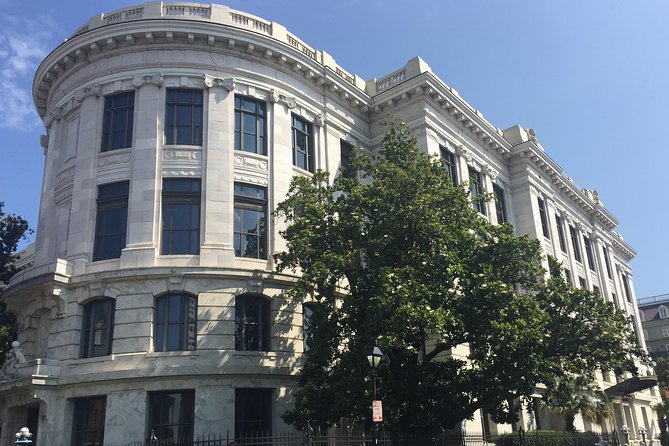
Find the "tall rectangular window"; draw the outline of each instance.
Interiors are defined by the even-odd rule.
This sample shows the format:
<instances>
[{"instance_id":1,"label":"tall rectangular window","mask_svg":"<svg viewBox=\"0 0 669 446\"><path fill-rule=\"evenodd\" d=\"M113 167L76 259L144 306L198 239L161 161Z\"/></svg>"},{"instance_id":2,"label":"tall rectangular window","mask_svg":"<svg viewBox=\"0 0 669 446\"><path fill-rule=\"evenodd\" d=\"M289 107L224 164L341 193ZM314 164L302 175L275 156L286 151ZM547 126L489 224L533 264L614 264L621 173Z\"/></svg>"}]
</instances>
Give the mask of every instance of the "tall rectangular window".
<instances>
[{"instance_id":1,"label":"tall rectangular window","mask_svg":"<svg viewBox=\"0 0 669 446\"><path fill-rule=\"evenodd\" d=\"M567 283L571 285L573 285L573 282L571 272L570 270L565 268L564 273L565 271L565 278Z\"/></svg>"},{"instance_id":2,"label":"tall rectangular window","mask_svg":"<svg viewBox=\"0 0 669 446\"><path fill-rule=\"evenodd\" d=\"M271 418L273 389L267 388L237 388L235 391L235 438L243 441L244 438L263 437L271 436L272 432Z\"/></svg>"},{"instance_id":3,"label":"tall rectangular window","mask_svg":"<svg viewBox=\"0 0 669 446\"><path fill-rule=\"evenodd\" d=\"M580 288L585 289L587 288L587 284L586 283L585 278L578 276L579 284Z\"/></svg>"},{"instance_id":4,"label":"tall rectangular window","mask_svg":"<svg viewBox=\"0 0 669 446\"><path fill-rule=\"evenodd\" d=\"M292 115L292 139L293 165L313 173L314 171L314 148L313 125L299 116Z\"/></svg>"},{"instance_id":5,"label":"tall rectangular window","mask_svg":"<svg viewBox=\"0 0 669 446\"><path fill-rule=\"evenodd\" d=\"M72 446L103 446L104 442L104 432L106 405L106 396L97 396L88 398L80 398L74 400L74 412L72 442Z\"/></svg>"},{"instance_id":6,"label":"tall rectangular window","mask_svg":"<svg viewBox=\"0 0 669 446\"><path fill-rule=\"evenodd\" d=\"M579 238L578 232L576 228L572 226L569 226L570 235L572 247L574 253L574 257L576 261L581 262L582 260L579 241L578 240L578 236Z\"/></svg>"},{"instance_id":7,"label":"tall rectangular window","mask_svg":"<svg viewBox=\"0 0 669 446\"><path fill-rule=\"evenodd\" d=\"M351 157L353 149L353 145L344 140L340 140L340 175L346 177L350 178L355 176L355 171L352 170L351 165Z\"/></svg>"},{"instance_id":8,"label":"tall rectangular window","mask_svg":"<svg viewBox=\"0 0 669 446\"><path fill-rule=\"evenodd\" d=\"M82 330L81 334L82 338L80 352L80 358L86 358L110 355L112 351L115 301L110 298L94 300L84 305Z\"/></svg>"},{"instance_id":9,"label":"tall rectangular window","mask_svg":"<svg viewBox=\"0 0 669 446\"><path fill-rule=\"evenodd\" d=\"M154 352L179 351L196 351L197 301L193 295L180 294L168 294L160 296L155 299L154 316Z\"/></svg>"},{"instance_id":10,"label":"tall rectangular window","mask_svg":"<svg viewBox=\"0 0 669 446\"><path fill-rule=\"evenodd\" d=\"M468 170L469 176L470 189L470 193L472 201L472 205L475 210L484 215L486 214L486 210L485 203L480 197L483 193L483 189L482 176L480 172L478 172L470 167Z\"/></svg>"},{"instance_id":11,"label":"tall rectangular window","mask_svg":"<svg viewBox=\"0 0 669 446\"><path fill-rule=\"evenodd\" d=\"M165 124L166 144L171 145L202 145L203 101L203 94L202 90L192 89L168 88L166 92L166 113Z\"/></svg>"},{"instance_id":12,"label":"tall rectangular window","mask_svg":"<svg viewBox=\"0 0 669 446\"><path fill-rule=\"evenodd\" d=\"M608 250L606 246L604 246L603 249L603 255L607 273L608 278L612 280L612 271L609 257Z\"/></svg>"},{"instance_id":13,"label":"tall rectangular window","mask_svg":"<svg viewBox=\"0 0 669 446\"><path fill-rule=\"evenodd\" d=\"M148 411L149 433L157 438L159 444L190 444L193 438L194 414L194 390L187 390L185 391L149 392L149 398Z\"/></svg>"},{"instance_id":14,"label":"tall rectangular window","mask_svg":"<svg viewBox=\"0 0 669 446\"><path fill-rule=\"evenodd\" d=\"M440 154L443 161L444 165L452 180L454 186L457 186L458 182L457 175L457 171L456 156L451 152L444 147L440 147Z\"/></svg>"},{"instance_id":15,"label":"tall rectangular window","mask_svg":"<svg viewBox=\"0 0 669 446\"><path fill-rule=\"evenodd\" d=\"M564 225L561 217L560 216L556 214L555 217L558 234L558 237L561 251L565 253L567 252L566 244L566 240L564 230Z\"/></svg>"},{"instance_id":16,"label":"tall rectangular window","mask_svg":"<svg viewBox=\"0 0 669 446\"><path fill-rule=\"evenodd\" d=\"M550 239L550 231L548 219L545 202L542 198L538 197L537 199L538 203L539 212L542 229L543 236Z\"/></svg>"},{"instance_id":17,"label":"tall rectangular window","mask_svg":"<svg viewBox=\"0 0 669 446\"><path fill-rule=\"evenodd\" d=\"M498 224L502 224L508 222L507 215L506 204L504 195L504 191L501 187L496 184L493 184L493 190L495 197L495 204L497 219Z\"/></svg>"},{"instance_id":18,"label":"tall rectangular window","mask_svg":"<svg viewBox=\"0 0 669 446\"><path fill-rule=\"evenodd\" d=\"M98 191L95 235L93 257L93 261L96 261L108 259L119 258L122 250L126 245L126 239L128 204L129 182L125 181L98 186Z\"/></svg>"},{"instance_id":19,"label":"tall rectangular window","mask_svg":"<svg viewBox=\"0 0 669 446\"><path fill-rule=\"evenodd\" d=\"M235 193L234 198L234 248L236 257L244 257L260 259L267 259L267 192L265 188L255 186L243 183L235 183L234 188Z\"/></svg>"},{"instance_id":20,"label":"tall rectangular window","mask_svg":"<svg viewBox=\"0 0 669 446\"><path fill-rule=\"evenodd\" d=\"M195 255L199 254L200 236L200 214L201 198L200 193L201 183L200 179L165 178L163 182L162 201L162 211L163 225L161 254L166 255L191 254Z\"/></svg>"},{"instance_id":21,"label":"tall rectangular window","mask_svg":"<svg viewBox=\"0 0 669 446\"><path fill-rule=\"evenodd\" d=\"M105 97L104 108L101 152L124 148L132 147L134 108L134 101L135 95L134 91L130 91L111 95Z\"/></svg>"},{"instance_id":22,"label":"tall rectangular window","mask_svg":"<svg viewBox=\"0 0 669 446\"><path fill-rule=\"evenodd\" d=\"M265 102L250 98L241 96L235 96L235 150L239 150L262 155L266 155L265 121L266 113L266 106Z\"/></svg>"},{"instance_id":23,"label":"tall rectangular window","mask_svg":"<svg viewBox=\"0 0 669 446\"><path fill-rule=\"evenodd\" d=\"M589 268L590 270L595 271L595 261L591 239L588 237L584 236L584 245Z\"/></svg>"},{"instance_id":24,"label":"tall rectangular window","mask_svg":"<svg viewBox=\"0 0 669 446\"><path fill-rule=\"evenodd\" d=\"M627 302L632 303L631 290L630 292L629 282L627 276L627 274L623 272L621 274L623 286L623 291L624 291Z\"/></svg>"}]
</instances>

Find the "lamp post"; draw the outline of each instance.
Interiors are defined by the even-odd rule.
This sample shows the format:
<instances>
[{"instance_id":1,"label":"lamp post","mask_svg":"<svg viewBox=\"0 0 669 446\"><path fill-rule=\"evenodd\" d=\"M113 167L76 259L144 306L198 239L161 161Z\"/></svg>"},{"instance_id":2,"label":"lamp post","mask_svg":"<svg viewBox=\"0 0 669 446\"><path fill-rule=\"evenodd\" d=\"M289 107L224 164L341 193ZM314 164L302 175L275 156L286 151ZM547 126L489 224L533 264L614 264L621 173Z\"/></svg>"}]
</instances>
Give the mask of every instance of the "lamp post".
<instances>
[{"instance_id":1,"label":"lamp post","mask_svg":"<svg viewBox=\"0 0 669 446\"><path fill-rule=\"evenodd\" d=\"M623 425L621 429L622 432L624 436L625 441L625 445L629 445L630 443L630 438L629 433L630 435L630 430L627 425Z\"/></svg>"},{"instance_id":2,"label":"lamp post","mask_svg":"<svg viewBox=\"0 0 669 446\"><path fill-rule=\"evenodd\" d=\"M642 446L646 446L646 436L647 432L645 428L643 427L642 426L639 430L639 434L640 434L642 438L642 442L641 444Z\"/></svg>"},{"instance_id":3,"label":"lamp post","mask_svg":"<svg viewBox=\"0 0 669 446\"><path fill-rule=\"evenodd\" d=\"M27 427L22 427L19 432L18 431L15 435L16 439L15 444L31 444L32 442L32 434Z\"/></svg>"},{"instance_id":4,"label":"lamp post","mask_svg":"<svg viewBox=\"0 0 669 446\"><path fill-rule=\"evenodd\" d=\"M374 445L378 444L377 429L378 423L382 421L382 409L381 402L377 400L376 371L383 357L383 353L378 346L374 345L367 357L368 362L370 365L372 373L373 399L372 404L373 435Z\"/></svg>"}]
</instances>

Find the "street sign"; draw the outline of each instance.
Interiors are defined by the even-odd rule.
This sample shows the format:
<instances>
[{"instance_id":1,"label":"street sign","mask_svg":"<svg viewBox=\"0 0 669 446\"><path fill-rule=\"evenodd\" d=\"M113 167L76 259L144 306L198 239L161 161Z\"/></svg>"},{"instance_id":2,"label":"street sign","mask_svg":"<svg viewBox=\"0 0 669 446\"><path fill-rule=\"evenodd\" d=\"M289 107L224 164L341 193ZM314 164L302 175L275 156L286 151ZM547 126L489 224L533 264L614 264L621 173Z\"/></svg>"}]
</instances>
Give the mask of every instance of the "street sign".
<instances>
[{"instance_id":1,"label":"street sign","mask_svg":"<svg viewBox=\"0 0 669 446\"><path fill-rule=\"evenodd\" d=\"M373 400L372 403L373 418L373 422L378 423L382 422L383 420L382 401L380 400Z\"/></svg>"}]
</instances>

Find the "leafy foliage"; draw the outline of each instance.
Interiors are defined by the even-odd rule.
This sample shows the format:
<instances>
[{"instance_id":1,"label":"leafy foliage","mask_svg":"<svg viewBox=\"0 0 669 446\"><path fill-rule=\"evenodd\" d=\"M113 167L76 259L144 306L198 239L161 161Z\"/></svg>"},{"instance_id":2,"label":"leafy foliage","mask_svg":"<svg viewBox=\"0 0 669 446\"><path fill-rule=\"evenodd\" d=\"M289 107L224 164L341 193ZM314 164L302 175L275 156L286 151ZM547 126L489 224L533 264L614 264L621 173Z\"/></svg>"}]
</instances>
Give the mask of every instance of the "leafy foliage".
<instances>
[{"instance_id":1,"label":"leafy foliage","mask_svg":"<svg viewBox=\"0 0 669 446\"><path fill-rule=\"evenodd\" d=\"M365 356L376 343L387 355L377 370L380 379L379 396L384 402L384 424L406 430L434 431L452 427L481 408L499 422L517 420L516 399L531 396L537 383L551 381L565 373L588 372L603 364L630 367L639 351L620 341L630 334L622 316L603 304L599 296L565 287L557 280L545 281L539 242L516 234L510 225L493 226L472 208L466 186L455 187L442 163L417 150L414 134L400 121L391 122L378 157L357 152L350 167L359 172L358 176L345 172L331 183L327 173L318 172L311 177L295 177L285 201L278 206L276 216L289 223L283 233L288 249L276 256L279 271L290 270L301 273L290 291L296 298L311 294L317 301L310 325L313 336L299 380L301 388L295 395L295 407L283 417L297 427L333 425L343 417L369 422L371 393L370 369ZM609 325L610 314L615 314L616 325Z\"/></svg>"}]
</instances>

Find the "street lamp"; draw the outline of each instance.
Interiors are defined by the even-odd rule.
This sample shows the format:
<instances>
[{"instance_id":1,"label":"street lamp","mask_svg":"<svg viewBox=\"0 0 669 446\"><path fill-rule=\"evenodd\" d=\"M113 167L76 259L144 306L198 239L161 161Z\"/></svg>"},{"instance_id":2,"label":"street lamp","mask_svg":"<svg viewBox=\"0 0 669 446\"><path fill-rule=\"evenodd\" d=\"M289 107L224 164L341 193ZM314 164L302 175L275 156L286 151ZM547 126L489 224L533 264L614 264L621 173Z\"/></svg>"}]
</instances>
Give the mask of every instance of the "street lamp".
<instances>
[{"instance_id":1,"label":"street lamp","mask_svg":"<svg viewBox=\"0 0 669 446\"><path fill-rule=\"evenodd\" d=\"M372 407L373 435L374 445L378 444L377 433L377 423L382 422L382 409L381 402L377 400L376 371L383 357L383 353L378 346L375 345L366 357L371 368L372 372L373 398Z\"/></svg>"},{"instance_id":2,"label":"street lamp","mask_svg":"<svg viewBox=\"0 0 669 446\"><path fill-rule=\"evenodd\" d=\"M32 442L32 434L27 427L22 427L19 432L18 431L15 435L16 439L15 444L31 444Z\"/></svg>"}]
</instances>

